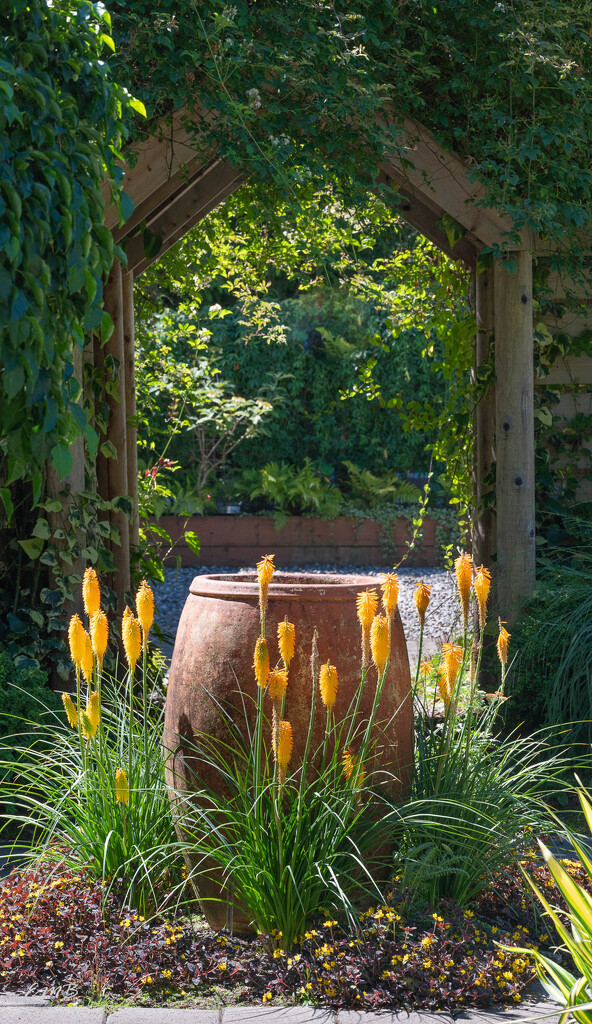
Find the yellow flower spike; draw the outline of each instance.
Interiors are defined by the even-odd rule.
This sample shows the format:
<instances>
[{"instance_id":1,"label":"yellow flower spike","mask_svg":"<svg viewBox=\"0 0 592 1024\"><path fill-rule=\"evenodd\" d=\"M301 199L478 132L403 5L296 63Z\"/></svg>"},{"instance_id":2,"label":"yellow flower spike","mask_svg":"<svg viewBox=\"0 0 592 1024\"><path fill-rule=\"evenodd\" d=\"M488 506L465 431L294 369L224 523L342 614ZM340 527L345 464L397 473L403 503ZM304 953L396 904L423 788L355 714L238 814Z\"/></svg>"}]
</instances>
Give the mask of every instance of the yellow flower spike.
<instances>
[{"instance_id":1,"label":"yellow flower spike","mask_svg":"<svg viewBox=\"0 0 592 1024\"><path fill-rule=\"evenodd\" d=\"M122 621L122 639L125 653L132 675L140 655L142 642L140 625L130 609L127 606L124 610Z\"/></svg>"},{"instance_id":2,"label":"yellow flower spike","mask_svg":"<svg viewBox=\"0 0 592 1024\"><path fill-rule=\"evenodd\" d=\"M321 666L319 676L319 685L321 698L328 711L331 711L336 699L338 687L338 679L336 667L328 662Z\"/></svg>"},{"instance_id":3,"label":"yellow flower spike","mask_svg":"<svg viewBox=\"0 0 592 1024\"><path fill-rule=\"evenodd\" d=\"M267 680L269 673L269 658L267 645L266 641L263 637L259 637L256 642L255 647L253 665L257 685L262 688L266 685Z\"/></svg>"},{"instance_id":4,"label":"yellow flower spike","mask_svg":"<svg viewBox=\"0 0 592 1024\"><path fill-rule=\"evenodd\" d=\"M80 716L82 731L82 733L85 739L89 740L93 738L96 732L96 728L93 727L93 724L89 716L85 710L82 710Z\"/></svg>"},{"instance_id":5,"label":"yellow flower spike","mask_svg":"<svg viewBox=\"0 0 592 1024\"><path fill-rule=\"evenodd\" d=\"M430 602L431 586L427 584L422 580L417 587L414 593L414 601L422 628L424 625L426 612Z\"/></svg>"},{"instance_id":6,"label":"yellow flower spike","mask_svg":"<svg viewBox=\"0 0 592 1024\"><path fill-rule=\"evenodd\" d=\"M343 771L347 782L350 782L352 776L358 767L358 760L348 747L343 751L342 760ZM365 779L365 772L360 770L356 783L356 788L361 789Z\"/></svg>"},{"instance_id":7,"label":"yellow flower spike","mask_svg":"<svg viewBox=\"0 0 592 1024\"><path fill-rule=\"evenodd\" d=\"M287 687L287 675L285 671L274 669L269 674L267 680L268 693L273 701L281 701L285 695Z\"/></svg>"},{"instance_id":8,"label":"yellow flower spike","mask_svg":"<svg viewBox=\"0 0 592 1024\"><path fill-rule=\"evenodd\" d=\"M86 709L86 713L91 723L93 730L93 735L95 734L98 728L100 717L100 701L98 692L92 692L89 697Z\"/></svg>"},{"instance_id":9,"label":"yellow flower spike","mask_svg":"<svg viewBox=\"0 0 592 1024\"><path fill-rule=\"evenodd\" d=\"M369 589L358 594L356 599L357 613L359 621L364 631L369 631L377 609L378 603L378 597L375 589Z\"/></svg>"},{"instance_id":10,"label":"yellow flower spike","mask_svg":"<svg viewBox=\"0 0 592 1024\"><path fill-rule=\"evenodd\" d=\"M445 666L441 664L438 670L438 688L446 710L448 710L452 695L452 690L449 686Z\"/></svg>"},{"instance_id":11,"label":"yellow flower spike","mask_svg":"<svg viewBox=\"0 0 592 1024\"><path fill-rule=\"evenodd\" d=\"M277 629L278 643L280 654L287 669L294 655L295 647L295 626L286 619L279 623Z\"/></svg>"},{"instance_id":12,"label":"yellow flower spike","mask_svg":"<svg viewBox=\"0 0 592 1024\"><path fill-rule=\"evenodd\" d=\"M455 575L461 601L464 623L466 628L468 622L470 603L470 595L472 583L472 576L473 568L471 555L465 552L461 553L454 563Z\"/></svg>"},{"instance_id":13,"label":"yellow flower spike","mask_svg":"<svg viewBox=\"0 0 592 1024\"><path fill-rule=\"evenodd\" d=\"M267 603L267 596L268 588L275 570L274 559L275 555L265 555L256 565L260 591L260 602L262 610L264 611Z\"/></svg>"},{"instance_id":14,"label":"yellow flower spike","mask_svg":"<svg viewBox=\"0 0 592 1024\"><path fill-rule=\"evenodd\" d=\"M439 682L440 691L447 707L450 702L457 676L463 657L463 648L458 645L448 643L443 645L442 650L445 689L444 691L441 679Z\"/></svg>"},{"instance_id":15,"label":"yellow flower spike","mask_svg":"<svg viewBox=\"0 0 592 1024\"><path fill-rule=\"evenodd\" d=\"M399 582L396 574L384 574L381 586L382 596L382 602L387 618L391 620L397 607L399 590Z\"/></svg>"},{"instance_id":16,"label":"yellow flower spike","mask_svg":"<svg viewBox=\"0 0 592 1024\"><path fill-rule=\"evenodd\" d=\"M284 780L287 767L291 757L293 748L293 737L291 724L287 721L281 720L278 725L277 743L275 752L279 769L280 781Z\"/></svg>"},{"instance_id":17,"label":"yellow flower spike","mask_svg":"<svg viewBox=\"0 0 592 1024\"><path fill-rule=\"evenodd\" d=\"M69 724L72 728L76 728L78 725L78 716L76 708L71 698L67 693L62 693L62 701L65 709Z\"/></svg>"},{"instance_id":18,"label":"yellow flower spike","mask_svg":"<svg viewBox=\"0 0 592 1024\"><path fill-rule=\"evenodd\" d=\"M379 675L382 675L390 653L390 638L389 621L387 617L378 615L373 620L370 631L370 642L373 661L378 671Z\"/></svg>"},{"instance_id":19,"label":"yellow flower spike","mask_svg":"<svg viewBox=\"0 0 592 1024\"><path fill-rule=\"evenodd\" d=\"M116 801L125 805L127 805L129 801L129 784L126 772L122 769L118 769L115 774L115 793Z\"/></svg>"},{"instance_id":20,"label":"yellow flower spike","mask_svg":"<svg viewBox=\"0 0 592 1024\"><path fill-rule=\"evenodd\" d=\"M503 667L505 668L508 658L508 645L511 634L503 627L506 626L499 618L499 634L497 642L497 651L499 659Z\"/></svg>"},{"instance_id":21,"label":"yellow flower spike","mask_svg":"<svg viewBox=\"0 0 592 1024\"><path fill-rule=\"evenodd\" d=\"M136 608L138 620L142 629L144 647L147 647L149 632L154 620L154 598L153 593L147 581L142 579L136 595Z\"/></svg>"},{"instance_id":22,"label":"yellow flower spike","mask_svg":"<svg viewBox=\"0 0 592 1024\"><path fill-rule=\"evenodd\" d=\"M90 683L92 679L93 669L93 652L91 639L88 633L83 628L82 634L83 652L81 664L82 673L87 683Z\"/></svg>"},{"instance_id":23,"label":"yellow flower spike","mask_svg":"<svg viewBox=\"0 0 592 1024\"><path fill-rule=\"evenodd\" d=\"M87 615L90 620L95 613L99 610L101 598L99 582L96 572L93 567L88 567L84 573L82 585L82 590L84 606Z\"/></svg>"},{"instance_id":24,"label":"yellow flower spike","mask_svg":"<svg viewBox=\"0 0 592 1024\"><path fill-rule=\"evenodd\" d=\"M483 631L486 621L486 609L489 592L491 584L491 575L488 569L481 565L477 570L474 582L474 589L478 604L480 630Z\"/></svg>"},{"instance_id":25,"label":"yellow flower spike","mask_svg":"<svg viewBox=\"0 0 592 1024\"><path fill-rule=\"evenodd\" d=\"M76 668L77 672L80 672L84 653L84 627L77 613L71 617L68 630L68 638L71 658Z\"/></svg>"},{"instance_id":26,"label":"yellow flower spike","mask_svg":"<svg viewBox=\"0 0 592 1024\"><path fill-rule=\"evenodd\" d=\"M100 609L92 615L90 622L90 632L92 648L99 664L102 667L104 656L106 652L108 643L108 631L109 633L107 615Z\"/></svg>"}]
</instances>

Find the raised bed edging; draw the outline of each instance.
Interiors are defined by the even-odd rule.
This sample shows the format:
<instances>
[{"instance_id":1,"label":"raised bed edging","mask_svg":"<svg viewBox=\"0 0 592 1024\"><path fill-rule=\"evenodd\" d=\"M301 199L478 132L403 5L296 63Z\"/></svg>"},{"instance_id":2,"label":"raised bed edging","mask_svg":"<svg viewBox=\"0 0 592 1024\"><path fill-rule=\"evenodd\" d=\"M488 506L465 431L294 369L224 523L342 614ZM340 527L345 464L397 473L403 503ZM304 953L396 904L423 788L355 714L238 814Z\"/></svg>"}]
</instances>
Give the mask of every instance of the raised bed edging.
<instances>
[{"instance_id":1,"label":"raised bed edging","mask_svg":"<svg viewBox=\"0 0 592 1024\"><path fill-rule=\"evenodd\" d=\"M385 527L376 520L341 517L331 520L313 517L290 517L279 530L271 517L241 515L192 517L164 516L158 520L158 526L164 528L174 543L173 551L165 561L172 565L180 554L182 566L219 565L236 567L253 565L263 554L274 553L277 566L325 563L341 566L388 565L401 559L406 552L406 542L412 536L411 522L402 517L393 522L388 551L384 546ZM404 564L409 567L432 568L439 566L441 556L436 540L437 521L427 516L422 525L422 538ZM194 531L200 539L201 552L198 558L184 540L184 531Z\"/></svg>"}]
</instances>

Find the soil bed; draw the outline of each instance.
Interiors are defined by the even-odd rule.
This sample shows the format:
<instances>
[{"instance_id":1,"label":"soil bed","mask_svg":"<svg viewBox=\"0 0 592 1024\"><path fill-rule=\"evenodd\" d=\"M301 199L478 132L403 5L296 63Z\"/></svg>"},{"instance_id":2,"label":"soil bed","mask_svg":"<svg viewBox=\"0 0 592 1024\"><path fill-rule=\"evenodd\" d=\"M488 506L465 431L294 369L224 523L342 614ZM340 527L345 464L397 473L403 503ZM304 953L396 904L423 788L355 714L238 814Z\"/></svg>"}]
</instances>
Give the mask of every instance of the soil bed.
<instances>
[{"instance_id":1,"label":"soil bed","mask_svg":"<svg viewBox=\"0 0 592 1024\"><path fill-rule=\"evenodd\" d=\"M334 1007L453 1010L517 1002L535 974L528 956L499 949L499 945L554 948L554 933L549 935L528 896L517 870L495 879L495 888L466 912L444 900L435 911L412 902L408 894L389 894L384 905L361 914L359 932L343 931L335 921L321 920L305 934L299 947L288 952L281 949L281 936L243 940L207 930L202 919L173 916L148 920L120 905L114 895L108 896L102 917L100 885L80 872L60 875L48 865L37 871L10 875L0 888L0 991L47 995L57 1002L136 1001L148 1006L167 1003L209 1006L230 1003L302 1003ZM534 857L526 865L553 903L562 902L548 872ZM585 881L584 873L576 861L563 862L577 879Z\"/></svg>"}]
</instances>

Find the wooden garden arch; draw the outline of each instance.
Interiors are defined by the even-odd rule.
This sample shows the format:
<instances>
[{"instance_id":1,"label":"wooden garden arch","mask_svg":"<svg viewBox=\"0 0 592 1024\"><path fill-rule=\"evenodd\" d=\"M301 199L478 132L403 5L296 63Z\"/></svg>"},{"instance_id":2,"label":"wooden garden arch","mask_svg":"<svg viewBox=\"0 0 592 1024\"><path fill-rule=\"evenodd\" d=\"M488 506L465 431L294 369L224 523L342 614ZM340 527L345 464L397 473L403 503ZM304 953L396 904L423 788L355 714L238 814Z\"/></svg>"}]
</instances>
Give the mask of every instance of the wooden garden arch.
<instances>
[{"instance_id":1,"label":"wooden garden arch","mask_svg":"<svg viewBox=\"0 0 592 1024\"><path fill-rule=\"evenodd\" d=\"M496 461L496 516L484 511L475 525L473 543L475 562L490 565L493 553L497 558L498 603L510 623L522 603L531 595L535 581L535 485L532 257L535 247L526 230L517 241L513 222L485 204L485 189L471 179L469 169L458 156L444 150L423 127L407 120L404 125L405 160L390 155L381 166L381 179L402 197L401 213L411 225L446 252L473 268L477 326L475 366L488 359L490 341L495 334L495 384L476 408L474 418L474 476L477 501L482 499L487 475ZM136 163L124 166L124 188L133 201L135 211L123 227L118 227L117 214L105 189L106 221L117 242L126 246L128 268L116 260L105 287L105 306L114 321L114 334L102 348L97 341L83 356L102 366L109 354L118 360L121 368L115 397L111 398L108 437L117 450L117 460L97 458L98 492L107 499L128 493L137 512L131 523L123 513L112 513L122 544L113 550L117 569L115 587L120 607L129 588L129 547L138 541L136 428L132 425L135 412L133 280L246 180L243 172L215 154L206 160L196 154L195 143L183 127L183 115L180 111L167 126L136 147ZM479 250L497 245L511 255L517 270L509 274L500 257L490 269L476 271ZM466 230L462 238L452 247L440 221L446 213ZM162 240L158 252L149 256L144 252L143 229ZM80 458L73 469L82 479L71 481L72 491L84 486Z\"/></svg>"}]
</instances>

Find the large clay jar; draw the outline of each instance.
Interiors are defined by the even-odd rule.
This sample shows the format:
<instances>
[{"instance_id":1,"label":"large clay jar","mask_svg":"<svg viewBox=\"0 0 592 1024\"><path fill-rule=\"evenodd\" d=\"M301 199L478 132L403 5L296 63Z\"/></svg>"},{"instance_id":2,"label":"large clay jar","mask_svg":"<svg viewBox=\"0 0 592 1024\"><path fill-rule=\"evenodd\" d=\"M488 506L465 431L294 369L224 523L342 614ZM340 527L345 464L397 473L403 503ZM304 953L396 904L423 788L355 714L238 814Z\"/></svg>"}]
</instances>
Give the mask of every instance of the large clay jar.
<instances>
[{"instance_id":1,"label":"large clay jar","mask_svg":"<svg viewBox=\"0 0 592 1024\"><path fill-rule=\"evenodd\" d=\"M245 708L253 729L257 688L252 665L255 642L260 633L258 581L254 574L197 576L193 581L177 630L167 693L164 745L169 752L167 779L174 807L179 794L194 791L197 777L219 791L220 781L197 759L193 745L200 733L229 740L217 702L230 710L235 721L245 729ZM266 617L266 632L272 668L278 660L277 625L286 616L296 627L296 651L291 663L284 716L292 725L294 745L290 769L302 763L311 706L311 648L315 628L318 634L319 662L330 660L338 669L339 689L334 711L337 721L345 717L361 677L361 633L356 610L356 594L369 587L379 588L376 577L276 573L269 587ZM408 653L398 610L393 621L390 661L377 714L375 761L393 773L390 788L394 796L409 789L413 760L413 724ZM231 898L231 893L215 880L216 872L208 872L208 878L199 877L197 894L210 926L216 930L227 928L239 934L252 930L248 920ZM373 665L369 670L360 705L360 720L368 717L376 691L377 672ZM319 700L311 750L322 744L326 718ZM189 870L194 866L193 857L186 855Z\"/></svg>"}]
</instances>

